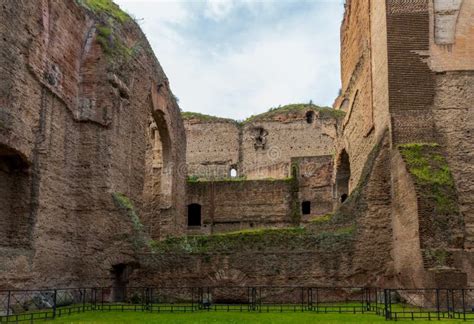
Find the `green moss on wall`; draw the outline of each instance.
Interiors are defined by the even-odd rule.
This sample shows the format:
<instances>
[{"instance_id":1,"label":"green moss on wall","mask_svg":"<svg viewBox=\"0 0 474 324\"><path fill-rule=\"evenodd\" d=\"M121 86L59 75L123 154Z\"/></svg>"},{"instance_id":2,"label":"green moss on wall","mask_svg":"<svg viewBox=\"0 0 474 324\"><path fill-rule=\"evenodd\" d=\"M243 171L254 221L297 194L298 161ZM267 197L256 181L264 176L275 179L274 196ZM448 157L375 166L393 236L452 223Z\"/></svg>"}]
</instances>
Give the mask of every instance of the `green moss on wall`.
<instances>
[{"instance_id":1,"label":"green moss on wall","mask_svg":"<svg viewBox=\"0 0 474 324\"><path fill-rule=\"evenodd\" d=\"M448 164L445 158L440 151L439 145L435 143L412 143L399 145L399 150L407 166L408 171L413 175L422 197L434 201L436 211L440 213L458 213L457 195L452 175Z\"/></svg>"},{"instance_id":2,"label":"green moss on wall","mask_svg":"<svg viewBox=\"0 0 474 324\"><path fill-rule=\"evenodd\" d=\"M121 193L113 193L112 196L114 201L118 207L124 210L132 222L133 224L134 230L139 231L143 230L143 225L140 220L135 210L135 208L133 204L129 198L123 194Z\"/></svg>"},{"instance_id":3,"label":"green moss on wall","mask_svg":"<svg viewBox=\"0 0 474 324\"><path fill-rule=\"evenodd\" d=\"M128 217L132 223L133 229L133 235L127 235L127 237L130 241L135 249L137 250L146 246L150 247L150 240L146 238L143 230L144 228L132 202L127 196L121 193L112 193L112 197L114 202L118 208L122 210Z\"/></svg>"}]
</instances>

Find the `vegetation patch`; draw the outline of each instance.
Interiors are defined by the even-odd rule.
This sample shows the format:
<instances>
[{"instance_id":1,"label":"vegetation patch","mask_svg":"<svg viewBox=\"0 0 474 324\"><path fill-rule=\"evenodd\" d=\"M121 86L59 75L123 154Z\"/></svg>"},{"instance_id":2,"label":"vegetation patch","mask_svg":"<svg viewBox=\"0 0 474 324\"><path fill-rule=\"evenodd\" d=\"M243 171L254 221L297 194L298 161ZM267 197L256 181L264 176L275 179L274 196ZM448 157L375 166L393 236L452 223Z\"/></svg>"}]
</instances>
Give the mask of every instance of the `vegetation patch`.
<instances>
[{"instance_id":1,"label":"vegetation patch","mask_svg":"<svg viewBox=\"0 0 474 324\"><path fill-rule=\"evenodd\" d=\"M339 249L341 245L352 241L354 229L347 227L334 232L326 231L328 232L315 233L300 227L292 228L256 229L209 235L201 235L169 238L163 241L153 242L150 247L153 253L231 253L247 251L264 251L301 250L316 250L321 247L325 251L334 251Z\"/></svg>"},{"instance_id":2,"label":"vegetation patch","mask_svg":"<svg viewBox=\"0 0 474 324\"><path fill-rule=\"evenodd\" d=\"M435 211L441 213L458 213L457 196L453 178L448 164L444 156L441 154L439 145L435 143L413 143L407 144L399 145L399 150L407 166L408 171L414 176L415 182L424 198L426 198L435 202Z\"/></svg>"},{"instance_id":3,"label":"vegetation patch","mask_svg":"<svg viewBox=\"0 0 474 324\"><path fill-rule=\"evenodd\" d=\"M124 23L132 19L127 13L120 9L120 7L111 0L78 0L79 4L80 4L87 8L96 14L101 15L105 15L114 19L121 23Z\"/></svg>"},{"instance_id":4,"label":"vegetation patch","mask_svg":"<svg viewBox=\"0 0 474 324\"><path fill-rule=\"evenodd\" d=\"M127 62L137 54L141 48L140 41L131 47L127 46L120 38L114 30L113 24L103 25L105 24L100 24L96 26L97 32L97 41L106 55L113 59L112 61L123 61L119 63L123 64Z\"/></svg>"},{"instance_id":5,"label":"vegetation patch","mask_svg":"<svg viewBox=\"0 0 474 324\"><path fill-rule=\"evenodd\" d=\"M204 122L222 122L235 123L237 124L238 122L232 119L219 117L195 112L181 112L181 115L184 120L188 120L195 119Z\"/></svg>"},{"instance_id":6,"label":"vegetation patch","mask_svg":"<svg viewBox=\"0 0 474 324\"><path fill-rule=\"evenodd\" d=\"M133 224L133 226L136 231L140 231L143 229L143 225L140 220L135 210L135 208L132 202L128 197L121 193L113 193L112 196L114 201L118 207L126 211L126 212Z\"/></svg>"},{"instance_id":7,"label":"vegetation patch","mask_svg":"<svg viewBox=\"0 0 474 324\"><path fill-rule=\"evenodd\" d=\"M220 182L242 182L247 180L246 176L232 177L223 177L215 178L209 179L211 178L205 178L194 175L192 176L188 176L187 178L187 182L190 183L199 183ZM251 181L258 181L256 180L248 180Z\"/></svg>"},{"instance_id":8,"label":"vegetation patch","mask_svg":"<svg viewBox=\"0 0 474 324\"><path fill-rule=\"evenodd\" d=\"M441 268L449 266L450 261L450 253L446 250L442 248L437 248L439 249L424 249L423 252L424 259L426 263L427 263L429 267L437 268Z\"/></svg>"},{"instance_id":9,"label":"vegetation patch","mask_svg":"<svg viewBox=\"0 0 474 324\"><path fill-rule=\"evenodd\" d=\"M134 248L138 249L145 246L151 244L145 237L143 230L144 226L143 226L132 202L127 196L121 193L113 193L112 196L113 200L117 207L124 211L131 221L133 226L133 231L134 233L132 238L131 236L131 241L134 247Z\"/></svg>"},{"instance_id":10,"label":"vegetation patch","mask_svg":"<svg viewBox=\"0 0 474 324\"><path fill-rule=\"evenodd\" d=\"M300 103L296 104L290 104L288 105L270 108L267 112L257 115L253 115L246 119L243 123L247 123L251 122L260 121L273 120L273 118L279 115L289 115L293 113L312 111L318 114L323 118L341 118L345 116L345 112L341 110L337 110L330 107L321 107L311 103L303 104L305 103Z\"/></svg>"},{"instance_id":11,"label":"vegetation patch","mask_svg":"<svg viewBox=\"0 0 474 324\"><path fill-rule=\"evenodd\" d=\"M331 213L320 216L318 216L310 220L311 223L322 223L330 221L333 216L333 214Z\"/></svg>"}]
</instances>

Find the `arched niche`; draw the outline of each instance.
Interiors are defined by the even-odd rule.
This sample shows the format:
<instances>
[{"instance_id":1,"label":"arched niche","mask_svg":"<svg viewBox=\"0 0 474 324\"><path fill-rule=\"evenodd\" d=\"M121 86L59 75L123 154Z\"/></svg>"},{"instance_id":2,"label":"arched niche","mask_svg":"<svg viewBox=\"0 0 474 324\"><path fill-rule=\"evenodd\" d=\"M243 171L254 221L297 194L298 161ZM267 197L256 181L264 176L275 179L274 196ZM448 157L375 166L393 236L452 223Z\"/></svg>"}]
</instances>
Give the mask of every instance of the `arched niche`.
<instances>
[{"instance_id":1,"label":"arched niche","mask_svg":"<svg viewBox=\"0 0 474 324\"><path fill-rule=\"evenodd\" d=\"M344 148L339 155L336 164L335 189L335 198L341 203L345 202L350 192L350 188L349 186L351 174L350 162L349 155Z\"/></svg>"},{"instance_id":2,"label":"arched niche","mask_svg":"<svg viewBox=\"0 0 474 324\"><path fill-rule=\"evenodd\" d=\"M31 179L29 171L29 164L25 157L18 151L6 145L0 144L0 246L11 247L28 247L30 244L30 238L33 225L31 219Z\"/></svg>"}]
</instances>

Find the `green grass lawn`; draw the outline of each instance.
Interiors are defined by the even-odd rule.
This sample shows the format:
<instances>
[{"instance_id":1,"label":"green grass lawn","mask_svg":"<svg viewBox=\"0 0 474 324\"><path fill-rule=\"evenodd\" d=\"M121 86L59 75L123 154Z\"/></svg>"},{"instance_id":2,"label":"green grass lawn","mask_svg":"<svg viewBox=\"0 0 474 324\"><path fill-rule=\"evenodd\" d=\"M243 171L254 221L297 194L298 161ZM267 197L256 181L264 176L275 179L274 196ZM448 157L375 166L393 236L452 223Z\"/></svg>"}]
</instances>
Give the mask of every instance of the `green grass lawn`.
<instances>
[{"instance_id":1,"label":"green grass lawn","mask_svg":"<svg viewBox=\"0 0 474 324\"><path fill-rule=\"evenodd\" d=\"M64 323L204 323L299 323L389 323L392 321L385 321L382 317L375 315L333 314L322 314L293 312L283 313L263 313L229 312L206 312L184 313L155 313L133 312L89 312L76 314L62 317L52 321L42 322L55 324ZM453 320L437 322L420 320L413 321L398 321L395 323L461 323L462 321Z\"/></svg>"}]
</instances>

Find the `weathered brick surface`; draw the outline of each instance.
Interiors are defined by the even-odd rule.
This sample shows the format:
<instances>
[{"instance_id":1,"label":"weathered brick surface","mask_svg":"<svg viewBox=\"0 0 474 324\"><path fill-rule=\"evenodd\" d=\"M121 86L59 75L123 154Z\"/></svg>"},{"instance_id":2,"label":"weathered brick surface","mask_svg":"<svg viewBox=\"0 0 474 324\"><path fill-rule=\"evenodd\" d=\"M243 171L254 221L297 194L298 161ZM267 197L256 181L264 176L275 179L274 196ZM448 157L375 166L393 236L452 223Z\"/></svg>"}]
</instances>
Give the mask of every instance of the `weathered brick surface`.
<instances>
[{"instance_id":1,"label":"weathered brick surface","mask_svg":"<svg viewBox=\"0 0 474 324\"><path fill-rule=\"evenodd\" d=\"M266 227L280 227L292 225L291 216L291 185L290 181L280 180L250 180L248 181L225 181L188 183L187 199L188 204L197 203L202 206L202 225L201 232L206 233L232 231L249 228Z\"/></svg>"},{"instance_id":2,"label":"weathered brick surface","mask_svg":"<svg viewBox=\"0 0 474 324\"><path fill-rule=\"evenodd\" d=\"M236 122L228 121L219 121L207 122L196 119L185 120L187 143L186 161L188 166L188 174L192 176L200 176L206 178L217 178L228 177L231 168L233 167L237 170L240 158L240 127Z\"/></svg>"},{"instance_id":3,"label":"weathered brick surface","mask_svg":"<svg viewBox=\"0 0 474 324\"><path fill-rule=\"evenodd\" d=\"M113 33L125 46L141 45L137 53L126 60L105 54L97 41L96 27L108 20L100 14L95 15L71 1L3 1L0 8L0 72L2 76L0 83L0 190L2 194L0 200L0 287L65 286L111 284L110 271L114 264L134 262L134 252L129 238L132 232L132 220L112 202L112 193L121 192L130 197L140 213L145 211L147 197L142 195L144 186L146 148L150 141L148 127L150 119L155 120L161 132L168 134L171 145L167 158L171 168L172 201L161 211L155 210L153 216L145 221L163 223L162 232L176 234L182 231L184 209L185 172L178 173L179 167L185 165L185 136L179 110L168 89L167 79L155 58L142 32L132 20L122 23L114 22ZM22 160L21 167L11 162L12 158Z\"/></svg>"}]
</instances>

